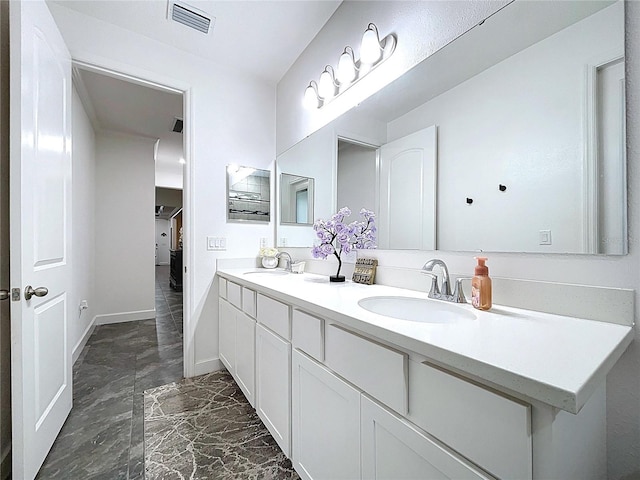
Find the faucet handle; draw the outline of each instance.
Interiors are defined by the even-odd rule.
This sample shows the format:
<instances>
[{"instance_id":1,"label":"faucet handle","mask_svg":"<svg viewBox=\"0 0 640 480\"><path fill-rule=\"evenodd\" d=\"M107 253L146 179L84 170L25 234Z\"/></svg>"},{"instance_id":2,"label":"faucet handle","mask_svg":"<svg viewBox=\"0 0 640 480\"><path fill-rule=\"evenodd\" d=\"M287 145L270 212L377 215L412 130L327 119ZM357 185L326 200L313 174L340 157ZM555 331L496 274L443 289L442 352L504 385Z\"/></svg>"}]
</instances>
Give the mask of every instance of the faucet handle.
<instances>
[{"instance_id":1,"label":"faucet handle","mask_svg":"<svg viewBox=\"0 0 640 480\"><path fill-rule=\"evenodd\" d=\"M471 280L473 277L459 277L456 278L454 290L453 295L453 301L456 303L467 303L462 286L462 282L465 280Z\"/></svg>"},{"instance_id":2,"label":"faucet handle","mask_svg":"<svg viewBox=\"0 0 640 480\"><path fill-rule=\"evenodd\" d=\"M437 274L425 270L421 270L422 274L430 276L432 280L431 286L429 292L429 296L431 297L434 295L439 295L440 291L438 285L438 278Z\"/></svg>"}]
</instances>

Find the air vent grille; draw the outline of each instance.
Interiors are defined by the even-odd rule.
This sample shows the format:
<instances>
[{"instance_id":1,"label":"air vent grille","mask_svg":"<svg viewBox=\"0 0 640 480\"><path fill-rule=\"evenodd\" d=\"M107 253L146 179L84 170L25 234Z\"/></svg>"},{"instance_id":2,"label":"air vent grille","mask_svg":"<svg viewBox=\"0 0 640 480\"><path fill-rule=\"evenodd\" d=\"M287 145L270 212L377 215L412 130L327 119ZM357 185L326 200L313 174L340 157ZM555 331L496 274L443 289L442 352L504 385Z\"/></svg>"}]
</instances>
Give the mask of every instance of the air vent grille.
<instances>
[{"instance_id":1,"label":"air vent grille","mask_svg":"<svg viewBox=\"0 0 640 480\"><path fill-rule=\"evenodd\" d=\"M174 121L173 128L172 126L172 131L178 133L183 133L183 129L184 125L183 119L177 118L175 118Z\"/></svg>"},{"instance_id":2,"label":"air vent grille","mask_svg":"<svg viewBox=\"0 0 640 480\"><path fill-rule=\"evenodd\" d=\"M171 19L177 22L199 31L206 34L209 32L209 28L211 23L211 19L200 13L197 13L193 8L183 4L173 3L171 6Z\"/></svg>"}]
</instances>

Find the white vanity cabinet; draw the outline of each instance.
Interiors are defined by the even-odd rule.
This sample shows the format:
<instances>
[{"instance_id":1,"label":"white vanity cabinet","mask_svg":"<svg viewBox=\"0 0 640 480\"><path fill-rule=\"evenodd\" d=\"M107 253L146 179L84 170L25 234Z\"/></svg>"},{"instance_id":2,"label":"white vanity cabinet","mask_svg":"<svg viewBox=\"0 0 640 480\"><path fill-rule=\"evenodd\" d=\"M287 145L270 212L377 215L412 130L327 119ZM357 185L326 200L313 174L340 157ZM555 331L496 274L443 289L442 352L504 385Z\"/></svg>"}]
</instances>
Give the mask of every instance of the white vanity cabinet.
<instances>
[{"instance_id":1,"label":"white vanity cabinet","mask_svg":"<svg viewBox=\"0 0 640 480\"><path fill-rule=\"evenodd\" d=\"M256 321L245 311L255 312L255 292L245 287L238 289L238 285L229 282L230 291L238 290L237 297L230 298L235 302L235 305L226 300L221 298L219 302L219 351L220 359L236 381L251 405L255 407L255 337ZM253 306L250 305L253 296Z\"/></svg>"},{"instance_id":2,"label":"white vanity cabinet","mask_svg":"<svg viewBox=\"0 0 640 480\"><path fill-rule=\"evenodd\" d=\"M296 470L303 479L312 480L330 479L335 480L348 480L360 478L360 392L339 378L326 368L299 351L294 349L292 361L292 423L293 463Z\"/></svg>"},{"instance_id":3,"label":"white vanity cabinet","mask_svg":"<svg viewBox=\"0 0 640 480\"><path fill-rule=\"evenodd\" d=\"M605 384L600 384L578 414L570 413L512 389L500 389L436 361L428 353L400 346L384 336L369 334L336 310L313 306L311 300L296 302L296 291L283 295L269 285L239 286L231 274L220 289L220 358L255 407L258 415L301 477L308 480L335 479L520 479L600 480L606 478L606 459ZM283 290L295 279L287 278ZM342 299L349 296L341 291Z\"/></svg>"},{"instance_id":4,"label":"white vanity cabinet","mask_svg":"<svg viewBox=\"0 0 640 480\"><path fill-rule=\"evenodd\" d=\"M256 411L284 453L290 457L291 419L291 355L290 330L290 307L258 293L257 304L257 321L255 349L256 355Z\"/></svg>"}]
</instances>

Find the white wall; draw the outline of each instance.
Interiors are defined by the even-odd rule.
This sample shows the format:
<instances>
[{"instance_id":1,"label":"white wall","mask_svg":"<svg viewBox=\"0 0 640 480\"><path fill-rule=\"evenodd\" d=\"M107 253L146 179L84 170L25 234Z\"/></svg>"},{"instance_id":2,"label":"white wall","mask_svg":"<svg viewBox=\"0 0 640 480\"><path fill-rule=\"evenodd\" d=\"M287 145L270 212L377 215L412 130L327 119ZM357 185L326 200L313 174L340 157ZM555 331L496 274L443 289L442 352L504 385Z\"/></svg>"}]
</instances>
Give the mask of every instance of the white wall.
<instances>
[{"instance_id":1,"label":"white wall","mask_svg":"<svg viewBox=\"0 0 640 480\"><path fill-rule=\"evenodd\" d=\"M392 141L430 125L438 125L438 249L459 251L510 251L579 253L587 251L583 243L583 173L584 128L580 121L587 93L585 66L599 60L606 62L616 50L623 57L619 36L609 33L618 31L622 4L615 4L512 56L388 124L388 140ZM539 245L539 230L551 230L552 245ZM506 184L507 190L503 193L498 190L498 184ZM465 203L466 196L474 199L472 206Z\"/></svg>"},{"instance_id":2,"label":"white wall","mask_svg":"<svg viewBox=\"0 0 640 480\"><path fill-rule=\"evenodd\" d=\"M155 226L155 200L153 140L114 133L101 133L96 136L95 240L96 324L155 318L155 273L154 262Z\"/></svg>"},{"instance_id":3,"label":"white wall","mask_svg":"<svg viewBox=\"0 0 640 480\"><path fill-rule=\"evenodd\" d=\"M193 183L186 183L185 230L189 236L185 239L185 265L188 269L185 299L185 318L191 317L191 331L184 330L187 352L194 352L195 369L190 370L191 356L186 357L185 367L190 374L203 373L221 367L218 357L217 295L213 284L216 258L257 255L261 237L273 236L273 223L262 226L226 223L225 200L226 183L225 168L228 163L271 169L275 155L275 86L235 70L216 65L172 47L67 9L57 4L48 4L74 59L165 84L187 92L188 105L185 117L185 136L191 128L193 143L184 146ZM207 235L227 238L227 250L223 252L207 251L206 240ZM275 205L274 184L272 179L272 205Z\"/></svg>"},{"instance_id":4,"label":"white wall","mask_svg":"<svg viewBox=\"0 0 640 480\"><path fill-rule=\"evenodd\" d=\"M277 85L277 150L279 154L340 115L404 73L413 66L439 49L502 7L509 1L498 0L480 1L432 1L410 2L381 1L369 2L343 2L333 15ZM303 92L311 80L317 81L325 65L337 65L338 60L346 45L353 46L355 57L359 58L360 41L370 21L376 24L381 38L391 33L395 34L398 39L397 47L392 57L358 82L357 88L351 88L320 110L306 110L301 107Z\"/></svg>"},{"instance_id":5,"label":"white wall","mask_svg":"<svg viewBox=\"0 0 640 480\"><path fill-rule=\"evenodd\" d=\"M69 303L72 307L70 327L70 339L73 350L73 360L77 359L92 331L94 317L96 312L95 279L95 189L96 162L95 155L96 144L94 131L76 90L74 85L72 100L72 254L72 286ZM88 309L80 311L79 306L82 299L88 302Z\"/></svg>"},{"instance_id":6,"label":"white wall","mask_svg":"<svg viewBox=\"0 0 640 480\"><path fill-rule=\"evenodd\" d=\"M640 138L640 15L640 2L626 2L627 116L627 136L629 224L629 255L613 257L551 254L492 254L489 261L491 274L500 277L628 288L636 289L636 305L640 288ZM638 333L636 339L610 373L607 380L607 432L608 476L611 480L638 478L640 474L640 353ZM298 85L308 83L349 41L341 31L334 41L327 39L328 29L321 32L278 85L278 108L277 113L278 151L283 151L304 137L303 131L309 128L308 112L303 110L299 98L304 88ZM435 11L429 22L437 28L403 29L398 49L403 42L411 46L425 41L425 31L435 31L434 36L428 35L428 45L439 44L454 27L463 31L482 17L476 5L465 2L455 2L463 22ZM474 262L472 253L428 252L376 251L375 255L382 265L418 269L427 260L436 256L446 261L454 274L472 274ZM384 13L372 14L378 2L353 2L341 6L330 20L328 26L343 25L343 31L353 36L360 35L360 28L354 27L361 16L382 26L406 20L401 14L396 16L391 5ZM434 8L433 4L424 1L423 8ZM279 97L289 91L294 92L287 99ZM416 62L420 60L417 54L410 61ZM424 52L426 48L416 47L416 51ZM636 324L640 318L636 308ZM372 9L370 15L364 15L368 9ZM413 20L406 25L416 25ZM450 4L443 2L442 8Z\"/></svg>"}]
</instances>

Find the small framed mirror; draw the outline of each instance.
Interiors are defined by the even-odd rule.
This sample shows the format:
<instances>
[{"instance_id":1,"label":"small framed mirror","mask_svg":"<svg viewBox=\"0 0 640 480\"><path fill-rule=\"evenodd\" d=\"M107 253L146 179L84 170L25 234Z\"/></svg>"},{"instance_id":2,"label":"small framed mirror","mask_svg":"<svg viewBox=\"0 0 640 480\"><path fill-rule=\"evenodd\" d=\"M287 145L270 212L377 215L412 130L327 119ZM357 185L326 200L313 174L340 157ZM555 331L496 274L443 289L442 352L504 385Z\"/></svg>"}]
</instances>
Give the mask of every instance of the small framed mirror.
<instances>
[{"instance_id":1,"label":"small framed mirror","mask_svg":"<svg viewBox=\"0 0 640 480\"><path fill-rule=\"evenodd\" d=\"M314 216L314 179L312 178L282 173L280 179L280 224L312 225Z\"/></svg>"},{"instance_id":2,"label":"small framed mirror","mask_svg":"<svg viewBox=\"0 0 640 480\"><path fill-rule=\"evenodd\" d=\"M270 222L270 171L235 165L227 165L227 222Z\"/></svg>"}]
</instances>

